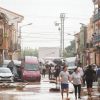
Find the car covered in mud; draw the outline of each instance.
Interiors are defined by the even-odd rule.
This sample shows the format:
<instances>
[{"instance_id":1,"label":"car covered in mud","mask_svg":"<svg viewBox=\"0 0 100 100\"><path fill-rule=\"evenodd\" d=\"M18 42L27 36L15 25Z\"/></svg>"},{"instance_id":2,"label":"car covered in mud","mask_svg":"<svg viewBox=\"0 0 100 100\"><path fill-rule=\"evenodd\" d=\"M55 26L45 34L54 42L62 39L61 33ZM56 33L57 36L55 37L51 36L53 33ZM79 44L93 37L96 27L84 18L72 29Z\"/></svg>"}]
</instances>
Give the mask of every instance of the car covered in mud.
<instances>
[{"instance_id":1,"label":"car covered in mud","mask_svg":"<svg viewBox=\"0 0 100 100\"><path fill-rule=\"evenodd\" d=\"M37 57L29 56L25 56L24 60L23 60L21 65L22 71L22 80L25 81L35 81L40 82L41 78L40 70L39 67L39 63Z\"/></svg>"},{"instance_id":2,"label":"car covered in mud","mask_svg":"<svg viewBox=\"0 0 100 100\"><path fill-rule=\"evenodd\" d=\"M0 82L14 82L14 77L12 73L9 68L0 67Z\"/></svg>"}]
</instances>

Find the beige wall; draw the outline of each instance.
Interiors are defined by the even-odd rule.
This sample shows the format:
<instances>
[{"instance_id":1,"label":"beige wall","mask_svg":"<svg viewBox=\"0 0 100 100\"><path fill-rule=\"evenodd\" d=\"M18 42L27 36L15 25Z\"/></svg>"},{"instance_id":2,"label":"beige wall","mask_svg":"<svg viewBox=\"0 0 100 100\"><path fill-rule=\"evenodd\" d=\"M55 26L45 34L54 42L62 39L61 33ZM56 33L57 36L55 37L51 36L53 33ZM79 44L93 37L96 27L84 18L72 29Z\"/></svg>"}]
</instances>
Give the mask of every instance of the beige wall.
<instances>
[{"instance_id":1,"label":"beige wall","mask_svg":"<svg viewBox=\"0 0 100 100\"><path fill-rule=\"evenodd\" d=\"M92 40L93 28L92 18L90 18L90 22L87 27L87 43L90 43L91 39Z\"/></svg>"}]
</instances>

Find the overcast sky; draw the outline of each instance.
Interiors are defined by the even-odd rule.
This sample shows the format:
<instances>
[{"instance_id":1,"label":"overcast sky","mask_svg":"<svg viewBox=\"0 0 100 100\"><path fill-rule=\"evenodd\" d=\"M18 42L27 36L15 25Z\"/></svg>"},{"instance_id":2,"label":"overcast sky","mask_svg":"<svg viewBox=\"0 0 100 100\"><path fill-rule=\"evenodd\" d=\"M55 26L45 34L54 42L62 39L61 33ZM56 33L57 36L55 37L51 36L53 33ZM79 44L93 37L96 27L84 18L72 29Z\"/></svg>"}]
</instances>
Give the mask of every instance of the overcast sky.
<instances>
[{"instance_id":1,"label":"overcast sky","mask_svg":"<svg viewBox=\"0 0 100 100\"><path fill-rule=\"evenodd\" d=\"M17 13L24 16L24 19L20 25L22 25L21 26L29 23L33 23L32 25L23 27L21 30L22 32L22 46L25 47L34 47L32 48L41 47L51 47L51 46L55 47L59 47L60 43L60 33L57 26L55 26L54 22L56 21L60 23L60 17L59 19L60 13L65 13L66 17L65 22L65 47L69 45L71 40L75 39L74 38L73 36L68 36L67 33L74 34L78 32L80 28L81 25L78 23L82 23L86 24L89 22L89 18L92 16L93 12L93 5L92 0L0 0L0 6L7 9Z\"/></svg>"}]
</instances>

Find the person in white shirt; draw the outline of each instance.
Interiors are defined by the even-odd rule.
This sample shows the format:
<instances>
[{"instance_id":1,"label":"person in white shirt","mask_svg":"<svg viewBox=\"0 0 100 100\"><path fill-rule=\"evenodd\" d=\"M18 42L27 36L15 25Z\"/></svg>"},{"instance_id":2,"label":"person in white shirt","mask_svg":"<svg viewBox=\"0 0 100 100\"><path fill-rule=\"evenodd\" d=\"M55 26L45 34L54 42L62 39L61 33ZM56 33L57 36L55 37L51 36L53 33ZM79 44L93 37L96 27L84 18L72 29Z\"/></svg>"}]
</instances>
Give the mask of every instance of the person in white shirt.
<instances>
[{"instance_id":1,"label":"person in white shirt","mask_svg":"<svg viewBox=\"0 0 100 100\"><path fill-rule=\"evenodd\" d=\"M82 67L78 67L78 68L79 71L82 77L84 74Z\"/></svg>"},{"instance_id":2,"label":"person in white shirt","mask_svg":"<svg viewBox=\"0 0 100 100\"><path fill-rule=\"evenodd\" d=\"M63 94L65 89L67 93L67 99L68 97L68 88L69 90L68 80L70 80L70 76L68 70L67 72L67 67L69 66L65 65L64 64L63 71L61 71L59 75L59 79L61 83L61 92L62 98L63 100Z\"/></svg>"},{"instance_id":3,"label":"person in white shirt","mask_svg":"<svg viewBox=\"0 0 100 100\"><path fill-rule=\"evenodd\" d=\"M77 100L77 92L78 94L78 98L82 98L80 97L81 91L82 78L80 73L78 69L79 68L75 68L75 69L72 75L72 79L75 91L75 96L76 100Z\"/></svg>"}]
</instances>

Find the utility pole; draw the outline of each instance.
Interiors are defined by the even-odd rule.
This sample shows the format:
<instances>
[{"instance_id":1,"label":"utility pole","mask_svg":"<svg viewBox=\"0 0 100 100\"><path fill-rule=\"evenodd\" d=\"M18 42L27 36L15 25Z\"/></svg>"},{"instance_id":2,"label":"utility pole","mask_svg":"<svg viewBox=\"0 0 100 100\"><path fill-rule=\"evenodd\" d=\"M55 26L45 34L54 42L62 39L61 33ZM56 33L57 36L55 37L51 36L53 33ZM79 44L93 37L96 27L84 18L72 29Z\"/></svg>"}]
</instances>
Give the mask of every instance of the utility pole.
<instances>
[{"instance_id":1,"label":"utility pole","mask_svg":"<svg viewBox=\"0 0 100 100\"><path fill-rule=\"evenodd\" d=\"M61 25L61 36L60 45L61 53L61 57L64 57L64 25L65 17L65 13L61 13L60 15Z\"/></svg>"},{"instance_id":2,"label":"utility pole","mask_svg":"<svg viewBox=\"0 0 100 100\"><path fill-rule=\"evenodd\" d=\"M60 23L56 22L55 21L55 26L57 26L61 25L58 29L60 32L60 57L64 57L64 25L65 17L65 13L61 13L60 16L60 20L61 22Z\"/></svg>"}]
</instances>

